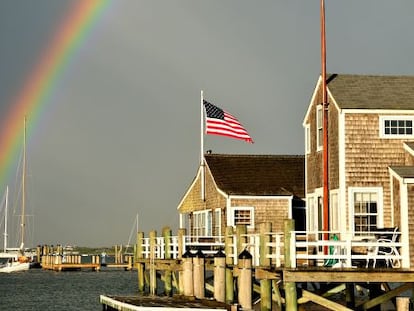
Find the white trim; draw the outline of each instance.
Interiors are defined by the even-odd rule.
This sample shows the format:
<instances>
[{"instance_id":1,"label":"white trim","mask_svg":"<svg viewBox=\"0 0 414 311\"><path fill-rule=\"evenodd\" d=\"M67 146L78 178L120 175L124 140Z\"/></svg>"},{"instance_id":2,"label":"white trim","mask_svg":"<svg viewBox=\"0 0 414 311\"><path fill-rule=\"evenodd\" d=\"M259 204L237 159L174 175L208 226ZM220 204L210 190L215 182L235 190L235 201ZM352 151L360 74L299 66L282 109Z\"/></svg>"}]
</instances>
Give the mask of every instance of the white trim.
<instances>
[{"instance_id":1,"label":"white trim","mask_svg":"<svg viewBox=\"0 0 414 311\"><path fill-rule=\"evenodd\" d=\"M391 172L389 172L389 176L390 194L390 201L391 219L391 224L394 224L394 209L395 211L394 202L394 192L393 181L393 177L391 173ZM389 170L390 171L390 167Z\"/></svg>"},{"instance_id":2,"label":"white trim","mask_svg":"<svg viewBox=\"0 0 414 311\"><path fill-rule=\"evenodd\" d=\"M320 86L322 79L322 78L323 77L319 76L318 80L314 89L307 111L305 115L304 120L302 124L303 124L304 127L306 123L308 123L307 121L309 117L309 115L311 111L317 96Z\"/></svg>"},{"instance_id":3,"label":"white trim","mask_svg":"<svg viewBox=\"0 0 414 311\"><path fill-rule=\"evenodd\" d=\"M409 268L410 266L409 238L408 203L408 193L407 184L400 182L400 195L401 227L400 229L401 235L400 239L403 244L401 248L402 262L402 268Z\"/></svg>"},{"instance_id":4,"label":"white trim","mask_svg":"<svg viewBox=\"0 0 414 311\"><path fill-rule=\"evenodd\" d=\"M380 116L379 117L379 137L383 139L407 139L414 138L414 116L410 116L392 115L393 116L386 115L382 115ZM384 122L388 120L391 121L407 121L407 120L412 122L412 126L411 127L412 133L410 134L385 134L385 127Z\"/></svg>"},{"instance_id":5,"label":"white trim","mask_svg":"<svg viewBox=\"0 0 414 311\"><path fill-rule=\"evenodd\" d=\"M242 199L253 200L251 199L257 200L261 199L265 200L272 199L283 199L292 200L293 196L291 195L285 195L268 196L264 195L262 196L236 195L229 195L228 197L230 200L235 199Z\"/></svg>"},{"instance_id":6,"label":"white trim","mask_svg":"<svg viewBox=\"0 0 414 311\"><path fill-rule=\"evenodd\" d=\"M414 156L414 150L405 143L407 142L404 142L403 145L404 150L408 152L411 156Z\"/></svg>"},{"instance_id":7,"label":"white trim","mask_svg":"<svg viewBox=\"0 0 414 311\"><path fill-rule=\"evenodd\" d=\"M187 190L186 192L180 201L177 207L177 210L179 210L179 209L196 183L198 181L200 173L201 173L201 166L199 166L197 172L196 176L190 186Z\"/></svg>"},{"instance_id":8,"label":"white trim","mask_svg":"<svg viewBox=\"0 0 414 311\"><path fill-rule=\"evenodd\" d=\"M340 198L339 189L333 189L334 190L330 190L329 194L330 196L329 203L330 201L329 207L330 205L329 216L330 230L333 231L341 231L341 219ZM333 197L336 196L336 206L334 206L333 201ZM334 223L335 222L337 226L336 228L332 228L333 221ZM336 216L336 220L334 221L333 213L335 211Z\"/></svg>"},{"instance_id":9,"label":"white trim","mask_svg":"<svg viewBox=\"0 0 414 311\"><path fill-rule=\"evenodd\" d=\"M316 151L320 151L323 150L323 114L322 105L317 105L316 108L316 118L315 122L316 126L316 133L315 131L316 137ZM322 133L321 137L319 137L319 133L320 129ZM320 117L319 115L320 113Z\"/></svg>"},{"instance_id":10,"label":"white trim","mask_svg":"<svg viewBox=\"0 0 414 311\"><path fill-rule=\"evenodd\" d=\"M377 227L382 229L384 225L383 218L383 187L348 187L348 196L349 218L349 224L350 226L349 231L355 233L354 225L355 227L354 218L354 192L373 193L377 193L377 201L378 199L377 206Z\"/></svg>"},{"instance_id":11,"label":"white trim","mask_svg":"<svg viewBox=\"0 0 414 311\"><path fill-rule=\"evenodd\" d=\"M221 225L222 225L221 212L222 209L220 208L215 208L214 211L214 215L215 225L216 229L218 226L219 230L218 234L214 234L220 236L221 236L222 232ZM217 211L219 215L218 220L218 225L217 222Z\"/></svg>"},{"instance_id":12,"label":"white trim","mask_svg":"<svg viewBox=\"0 0 414 311\"><path fill-rule=\"evenodd\" d=\"M385 110L379 109L353 109L341 108L341 109L344 113L351 114L373 114L392 115L399 115L403 114L410 115L414 115L414 110L397 110L383 109Z\"/></svg>"},{"instance_id":13,"label":"white trim","mask_svg":"<svg viewBox=\"0 0 414 311\"><path fill-rule=\"evenodd\" d=\"M341 112L339 113L338 124L338 162L339 168L338 166L339 172L339 207L340 205L341 221L340 226L341 230L346 231L347 229L347 222L346 217L347 211L346 206L346 160L345 133L346 129L345 128L345 114Z\"/></svg>"},{"instance_id":14,"label":"white trim","mask_svg":"<svg viewBox=\"0 0 414 311\"><path fill-rule=\"evenodd\" d=\"M304 128L305 130L305 154L310 154L311 152L311 139L310 124L306 124Z\"/></svg>"},{"instance_id":15,"label":"white trim","mask_svg":"<svg viewBox=\"0 0 414 311\"><path fill-rule=\"evenodd\" d=\"M414 184L414 178L404 178L399 175L390 167L388 167L390 175L391 175L396 178L401 182L405 184Z\"/></svg>"}]
</instances>

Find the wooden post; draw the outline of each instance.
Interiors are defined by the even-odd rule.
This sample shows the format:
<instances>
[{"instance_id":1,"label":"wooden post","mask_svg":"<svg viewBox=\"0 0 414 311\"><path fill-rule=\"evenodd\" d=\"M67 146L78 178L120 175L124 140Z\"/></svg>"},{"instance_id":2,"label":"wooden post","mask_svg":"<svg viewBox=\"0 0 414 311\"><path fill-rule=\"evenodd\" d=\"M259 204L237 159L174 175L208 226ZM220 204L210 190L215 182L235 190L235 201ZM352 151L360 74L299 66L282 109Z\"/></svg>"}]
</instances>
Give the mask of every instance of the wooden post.
<instances>
[{"instance_id":1,"label":"wooden post","mask_svg":"<svg viewBox=\"0 0 414 311\"><path fill-rule=\"evenodd\" d=\"M238 281L238 301L241 306L243 310L251 310L252 308L252 256L247 250L243 250L238 257L239 278Z\"/></svg>"},{"instance_id":2,"label":"wooden post","mask_svg":"<svg viewBox=\"0 0 414 311\"><path fill-rule=\"evenodd\" d=\"M353 309L355 306L355 288L354 283L351 283L347 282L346 285L346 306L349 308Z\"/></svg>"},{"instance_id":3,"label":"wooden post","mask_svg":"<svg viewBox=\"0 0 414 311\"><path fill-rule=\"evenodd\" d=\"M226 303L228 304L232 304L234 300L234 285L232 269L233 267L234 261L232 256L236 256L233 253L233 242L234 238L233 233L233 227L229 226L226 228L225 235L226 233L225 240L225 244L226 266L226 278L225 282L226 290Z\"/></svg>"},{"instance_id":4,"label":"wooden post","mask_svg":"<svg viewBox=\"0 0 414 311\"><path fill-rule=\"evenodd\" d=\"M165 250L164 258L167 260L171 259L171 230L169 227L164 227L163 230L163 236L164 240ZM164 283L165 295L167 296L171 296L172 294L172 274L171 270L165 270L164 275Z\"/></svg>"},{"instance_id":5,"label":"wooden post","mask_svg":"<svg viewBox=\"0 0 414 311\"><path fill-rule=\"evenodd\" d=\"M265 257L270 253L270 246L267 245L270 241L270 233L272 229L271 223L263 223L259 225L260 237L260 265L261 267L270 269L270 258ZM261 279L260 282L260 289L261 299L260 301L261 311L272 311L272 285L271 280L267 279Z\"/></svg>"},{"instance_id":6,"label":"wooden post","mask_svg":"<svg viewBox=\"0 0 414 311\"><path fill-rule=\"evenodd\" d=\"M226 263L226 257L223 252L220 250L215 254L214 259L214 296L215 300L221 302L225 302L225 285Z\"/></svg>"},{"instance_id":7,"label":"wooden post","mask_svg":"<svg viewBox=\"0 0 414 311\"><path fill-rule=\"evenodd\" d=\"M290 219L286 219L284 222L284 237L285 235L284 244L284 260L285 268L292 268L291 258L290 253L296 251L290 247L291 243L292 233L290 232L294 231L294 220ZM292 282L285 282L285 291L286 311L297 311L297 302L296 283Z\"/></svg>"},{"instance_id":8,"label":"wooden post","mask_svg":"<svg viewBox=\"0 0 414 311\"><path fill-rule=\"evenodd\" d=\"M142 294L145 290L145 283L144 268L144 264L142 263L137 263L138 283L138 291ZM144 233L142 232L138 232L137 235L137 259L143 259L144 257L143 243L144 239Z\"/></svg>"},{"instance_id":9,"label":"wooden post","mask_svg":"<svg viewBox=\"0 0 414 311\"><path fill-rule=\"evenodd\" d=\"M247 226L245 225L237 225L236 228L237 249L237 255L241 254L245 247L242 245L247 243L247 235L246 237L247 231Z\"/></svg>"},{"instance_id":10,"label":"wooden post","mask_svg":"<svg viewBox=\"0 0 414 311\"><path fill-rule=\"evenodd\" d=\"M409 302L410 298L408 297L397 297L396 300L396 310L399 311L409 311Z\"/></svg>"},{"instance_id":11,"label":"wooden post","mask_svg":"<svg viewBox=\"0 0 414 311\"><path fill-rule=\"evenodd\" d=\"M182 274L183 292L184 296L194 296L193 274L193 256L190 251L191 250L187 250L182 256L182 261L183 269Z\"/></svg>"},{"instance_id":12,"label":"wooden post","mask_svg":"<svg viewBox=\"0 0 414 311\"><path fill-rule=\"evenodd\" d=\"M205 298L205 257L201 250L199 249L195 256L194 258L193 256L193 270L194 292L194 296L197 298L201 299Z\"/></svg>"},{"instance_id":13,"label":"wooden post","mask_svg":"<svg viewBox=\"0 0 414 311\"><path fill-rule=\"evenodd\" d=\"M178 230L178 252L177 259L182 259L182 257L185 252L184 241L186 234L186 230L185 228L181 228L179 229ZM183 272L181 269L178 273L178 293L182 295L184 295L184 279Z\"/></svg>"},{"instance_id":14,"label":"wooden post","mask_svg":"<svg viewBox=\"0 0 414 311\"><path fill-rule=\"evenodd\" d=\"M157 294L157 279L155 263L156 255L156 247L157 249L156 241L157 233L154 229L152 232L151 230L149 234L150 242L150 292L153 296Z\"/></svg>"}]
</instances>

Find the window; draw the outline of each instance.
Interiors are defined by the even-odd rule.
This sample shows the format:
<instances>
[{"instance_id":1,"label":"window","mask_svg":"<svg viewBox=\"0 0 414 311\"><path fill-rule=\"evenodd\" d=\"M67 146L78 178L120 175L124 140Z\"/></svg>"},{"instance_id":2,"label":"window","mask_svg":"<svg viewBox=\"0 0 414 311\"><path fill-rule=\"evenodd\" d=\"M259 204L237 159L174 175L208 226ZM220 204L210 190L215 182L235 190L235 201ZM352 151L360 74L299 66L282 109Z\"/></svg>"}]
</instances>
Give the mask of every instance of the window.
<instances>
[{"instance_id":1,"label":"window","mask_svg":"<svg viewBox=\"0 0 414 311\"><path fill-rule=\"evenodd\" d=\"M209 210L205 210L207 211L202 211L194 212L194 219L193 234L196 236L210 236L211 234L211 211Z\"/></svg>"},{"instance_id":2,"label":"window","mask_svg":"<svg viewBox=\"0 0 414 311\"><path fill-rule=\"evenodd\" d=\"M354 224L354 230L356 235L363 235L368 233L372 231L376 231L378 227L382 227L381 215L382 213L382 188L371 188L359 189L355 188L350 190L351 201L350 202L352 205L354 214L353 218Z\"/></svg>"},{"instance_id":3,"label":"window","mask_svg":"<svg viewBox=\"0 0 414 311\"><path fill-rule=\"evenodd\" d=\"M232 209L232 219L230 219L231 224L229 224L233 226L240 225L247 225L248 228L254 228L254 208L252 207L236 207Z\"/></svg>"},{"instance_id":4,"label":"window","mask_svg":"<svg viewBox=\"0 0 414 311\"><path fill-rule=\"evenodd\" d=\"M413 138L414 136L413 129L414 117L408 116L380 116L380 137L385 138Z\"/></svg>"},{"instance_id":5,"label":"window","mask_svg":"<svg viewBox=\"0 0 414 311\"><path fill-rule=\"evenodd\" d=\"M317 150L322 150L323 144L323 109L322 105L318 105L317 108L316 121L317 131L316 136L317 134Z\"/></svg>"},{"instance_id":6,"label":"window","mask_svg":"<svg viewBox=\"0 0 414 311\"><path fill-rule=\"evenodd\" d=\"M310 128L309 124L308 123L305 127L305 146L306 154L309 154L311 151Z\"/></svg>"}]
</instances>

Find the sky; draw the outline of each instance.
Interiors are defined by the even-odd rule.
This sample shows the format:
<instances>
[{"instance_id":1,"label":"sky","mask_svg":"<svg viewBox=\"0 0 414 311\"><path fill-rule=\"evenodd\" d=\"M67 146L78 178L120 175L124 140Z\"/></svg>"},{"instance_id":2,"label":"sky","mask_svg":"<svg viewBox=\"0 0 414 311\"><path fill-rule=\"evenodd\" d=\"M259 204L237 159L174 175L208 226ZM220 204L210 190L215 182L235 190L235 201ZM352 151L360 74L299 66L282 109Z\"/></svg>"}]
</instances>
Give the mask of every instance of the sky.
<instances>
[{"instance_id":1,"label":"sky","mask_svg":"<svg viewBox=\"0 0 414 311\"><path fill-rule=\"evenodd\" d=\"M162 230L164 226L170 226L175 234L178 225L178 205L196 174L200 156L200 90L204 91L204 99L236 116L253 138L254 144L220 136L204 135L204 149L217 153L240 154L304 154L304 133L302 122L320 72L320 39L319 0L163 0L113 0L97 17L88 33L73 51L67 64L61 71L27 139L27 203L30 238L26 245L53 244L91 246L109 246L128 243L138 221L138 231ZM414 0L326 0L327 71L331 73L360 74L414 75L414 18ZM0 4L0 129L3 129L16 98L52 40L54 34L77 0L2 0ZM17 222L19 211L13 208L9 223ZM10 179L11 192L16 192Z\"/></svg>"}]
</instances>

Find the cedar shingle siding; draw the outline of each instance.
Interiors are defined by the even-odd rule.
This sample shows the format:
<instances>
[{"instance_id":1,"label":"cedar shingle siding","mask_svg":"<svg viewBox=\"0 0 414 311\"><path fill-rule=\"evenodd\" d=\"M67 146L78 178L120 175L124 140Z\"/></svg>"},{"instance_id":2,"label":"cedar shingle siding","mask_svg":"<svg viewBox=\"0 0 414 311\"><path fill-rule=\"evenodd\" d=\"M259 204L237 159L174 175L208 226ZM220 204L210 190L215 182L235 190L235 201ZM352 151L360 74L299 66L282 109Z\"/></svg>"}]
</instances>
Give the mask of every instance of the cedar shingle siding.
<instances>
[{"instance_id":1,"label":"cedar shingle siding","mask_svg":"<svg viewBox=\"0 0 414 311\"><path fill-rule=\"evenodd\" d=\"M414 166L414 137L383 138L381 132L381 117L394 117L404 120L414 118L414 76L333 75L329 75L327 80L329 111L328 123L329 155L329 190L338 190L339 196L339 209L346 220L340 222L341 230L353 230L349 216L353 217L353 207L348 203L349 187L374 188L382 189L382 216L384 228L397 226L402 230L408 231L409 239L403 242L408 245L411 264L414 264L414 228ZM310 151L306 156L306 195L310 198L320 196L320 190L323 186L322 155L322 150L317 151L317 131L316 118L317 106L321 104L321 80L319 79L303 123L310 128ZM401 195L401 188L403 183L407 183L408 197ZM409 220L408 229L401 220L408 213ZM408 211L401 210L407 207ZM391 172L394 177L390 177Z\"/></svg>"},{"instance_id":2,"label":"cedar shingle siding","mask_svg":"<svg viewBox=\"0 0 414 311\"><path fill-rule=\"evenodd\" d=\"M227 207L253 207L255 223L253 231L257 229L259 224L263 222L271 222L274 230L283 230L283 220L289 217L289 207L304 207L304 156L298 155L239 155L217 154L205 154L205 201L201 200L200 170L178 207L180 214L186 214L191 216L194 211L209 210L213 211L218 208L222 209L221 229L223 233L227 223ZM212 217L213 227L217 220ZM305 222L302 218L300 222Z\"/></svg>"}]
</instances>

